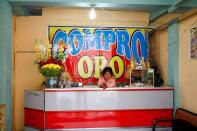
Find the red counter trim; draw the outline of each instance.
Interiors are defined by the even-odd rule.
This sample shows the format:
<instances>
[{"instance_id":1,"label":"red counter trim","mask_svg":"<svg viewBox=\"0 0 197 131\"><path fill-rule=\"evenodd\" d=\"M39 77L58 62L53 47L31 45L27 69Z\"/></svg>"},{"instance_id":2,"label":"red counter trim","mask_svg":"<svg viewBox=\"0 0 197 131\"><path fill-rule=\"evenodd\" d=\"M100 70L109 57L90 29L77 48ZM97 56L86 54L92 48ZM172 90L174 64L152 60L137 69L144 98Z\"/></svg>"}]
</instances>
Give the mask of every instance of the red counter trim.
<instances>
[{"instance_id":1,"label":"red counter trim","mask_svg":"<svg viewBox=\"0 0 197 131\"><path fill-rule=\"evenodd\" d=\"M28 108L24 108L24 117L25 115L24 120L24 124L27 126L33 127L39 129L44 129L44 111L42 110L32 109Z\"/></svg>"},{"instance_id":2,"label":"red counter trim","mask_svg":"<svg viewBox=\"0 0 197 131\"><path fill-rule=\"evenodd\" d=\"M128 111L170 111L174 109L170 108L164 108L162 109L128 109L114 110L77 110L63 111L46 111L44 112L51 113L57 113L64 112L68 113L71 112L69 113L78 112L116 112L116 111L120 112L123 111L121 112Z\"/></svg>"},{"instance_id":3,"label":"red counter trim","mask_svg":"<svg viewBox=\"0 0 197 131\"><path fill-rule=\"evenodd\" d=\"M92 91L96 92L94 91L154 91L169 90L174 90L174 88L165 88L167 89L163 88L145 88L139 89L141 88L133 89L135 88L129 89L96 89L98 90L94 89L90 90L92 89L75 89L69 88L71 89L46 89L43 91L48 92L84 92L88 91L88 92Z\"/></svg>"},{"instance_id":4,"label":"red counter trim","mask_svg":"<svg viewBox=\"0 0 197 131\"><path fill-rule=\"evenodd\" d=\"M152 123L155 119L160 118L167 118L172 119L172 114L173 110L171 109L147 109L139 110L141 109L137 110L122 110L94 111L50 111L46 112L46 128L49 129L54 129L75 128L96 128L117 127L137 127L152 126ZM170 123L164 123L163 126L170 126Z\"/></svg>"}]
</instances>

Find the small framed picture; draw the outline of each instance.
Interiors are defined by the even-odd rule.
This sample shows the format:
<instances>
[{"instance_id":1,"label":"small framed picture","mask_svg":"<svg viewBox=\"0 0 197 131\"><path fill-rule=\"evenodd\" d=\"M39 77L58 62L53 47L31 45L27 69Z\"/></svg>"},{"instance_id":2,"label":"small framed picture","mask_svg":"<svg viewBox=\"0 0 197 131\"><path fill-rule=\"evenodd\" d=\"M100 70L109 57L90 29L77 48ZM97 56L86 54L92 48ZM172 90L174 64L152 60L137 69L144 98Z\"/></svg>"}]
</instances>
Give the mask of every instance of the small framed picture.
<instances>
[{"instance_id":1,"label":"small framed picture","mask_svg":"<svg viewBox=\"0 0 197 131\"><path fill-rule=\"evenodd\" d=\"M197 59L197 27L194 27L190 29L190 59Z\"/></svg>"}]
</instances>

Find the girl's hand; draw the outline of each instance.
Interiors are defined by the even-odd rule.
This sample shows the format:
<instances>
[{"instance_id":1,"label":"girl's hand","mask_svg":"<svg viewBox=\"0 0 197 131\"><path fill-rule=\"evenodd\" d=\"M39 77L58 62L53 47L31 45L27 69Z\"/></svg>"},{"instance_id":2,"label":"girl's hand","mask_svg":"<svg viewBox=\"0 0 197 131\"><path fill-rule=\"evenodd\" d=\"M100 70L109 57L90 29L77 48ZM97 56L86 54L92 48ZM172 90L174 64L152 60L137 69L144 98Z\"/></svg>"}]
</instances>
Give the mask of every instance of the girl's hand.
<instances>
[{"instance_id":1,"label":"girl's hand","mask_svg":"<svg viewBox=\"0 0 197 131\"><path fill-rule=\"evenodd\" d=\"M101 88L106 89L107 87L106 83L102 83L104 84L100 85Z\"/></svg>"}]
</instances>

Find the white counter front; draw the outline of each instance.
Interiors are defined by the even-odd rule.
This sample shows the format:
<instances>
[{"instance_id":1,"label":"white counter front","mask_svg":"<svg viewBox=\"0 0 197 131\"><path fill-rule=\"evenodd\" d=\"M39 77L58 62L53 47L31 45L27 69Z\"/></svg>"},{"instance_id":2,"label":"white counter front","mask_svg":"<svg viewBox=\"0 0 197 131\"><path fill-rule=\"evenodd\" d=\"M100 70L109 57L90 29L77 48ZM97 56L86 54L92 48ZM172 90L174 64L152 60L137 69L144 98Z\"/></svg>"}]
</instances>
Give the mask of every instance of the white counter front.
<instances>
[{"instance_id":1,"label":"white counter front","mask_svg":"<svg viewBox=\"0 0 197 131\"><path fill-rule=\"evenodd\" d=\"M155 119L160 118L172 118L173 108L173 88L109 88L104 90L99 88L70 88L66 89L46 89L43 91L25 91L25 124L26 128L30 128L40 130L69 130L73 129L78 130L95 129L110 129L114 130L119 129L143 129L151 129L152 123Z\"/></svg>"}]
</instances>

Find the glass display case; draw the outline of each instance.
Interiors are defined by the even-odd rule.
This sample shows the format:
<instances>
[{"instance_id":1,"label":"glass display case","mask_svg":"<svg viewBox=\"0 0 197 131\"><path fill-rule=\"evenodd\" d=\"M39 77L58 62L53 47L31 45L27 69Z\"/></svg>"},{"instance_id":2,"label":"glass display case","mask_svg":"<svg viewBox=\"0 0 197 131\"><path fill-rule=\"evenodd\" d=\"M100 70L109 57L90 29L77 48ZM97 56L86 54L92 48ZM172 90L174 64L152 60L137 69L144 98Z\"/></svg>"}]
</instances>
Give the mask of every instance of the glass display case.
<instances>
[{"instance_id":1,"label":"glass display case","mask_svg":"<svg viewBox=\"0 0 197 131\"><path fill-rule=\"evenodd\" d=\"M133 87L154 87L154 69L151 69L149 63L149 62L147 59L146 62L143 58L140 60L141 61L137 63L134 58L131 57L130 66L130 86Z\"/></svg>"},{"instance_id":2,"label":"glass display case","mask_svg":"<svg viewBox=\"0 0 197 131\"><path fill-rule=\"evenodd\" d=\"M131 88L133 86L137 87L135 86L139 87L138 86L142 87L141 86L143 87L146 86L150 87L154 87L154 69L134 69L136 70L131 70L130 79L130 84Z\"/></svg>"}]
</instances>

